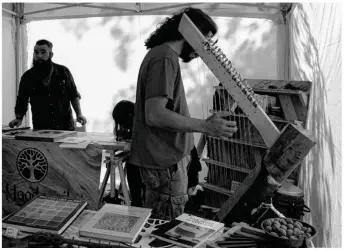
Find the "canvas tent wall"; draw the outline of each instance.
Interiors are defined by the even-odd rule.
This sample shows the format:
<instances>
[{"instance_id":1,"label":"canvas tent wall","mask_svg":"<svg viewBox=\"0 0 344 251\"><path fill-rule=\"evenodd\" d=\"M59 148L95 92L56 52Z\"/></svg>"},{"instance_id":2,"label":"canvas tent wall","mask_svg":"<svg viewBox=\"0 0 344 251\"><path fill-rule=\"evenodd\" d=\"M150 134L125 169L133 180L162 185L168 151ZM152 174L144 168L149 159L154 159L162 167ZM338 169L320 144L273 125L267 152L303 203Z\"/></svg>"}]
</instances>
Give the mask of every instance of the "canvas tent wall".
<instances>
[{"instance_id":1,"label":"canvas tent wall","mask_svg":"<svg viewBox=\"0 0 344 251\"><path fill-rule=\"evenodd\" d=\"M318 144L311 151L301 171L300 185L304 192L306 203L313 211L304 218L318 229L318 235L314 240L316 247L342 247L342 140L342 48L342 3L302 3L295 5L290 14L288 25L290 36L290 43L289 78L295 80L311 80L313 88L308 125Z\"/></svg>"},{"instance_id":2,"label":"canvas tent wall","mask_svg":"<svg viewBox=\"0 0 344 251\"><path fill-rule=\"evenodd\" d=\"M12 108L4 108L7 107L14 107L15 103L16 89L15 87L16 83L16 75L15 44L16 44L15 33L16 27L15 20L10 13L2 12L2 108L2 120L6 122L13 118L14 114ZM11 4L4 5L9 8Z\"/></svg>"},{"instance_id":3,"label":"canvas tent wall","mask_svg":"<svg viewBox=\"0 0 344 251\"><path fill-rule=\"evenodd\" d=\"M27 50L27 41L26 26L21 24L19 16L24 7L23 5L8 3L2 3L2 74L2 107L3 105L2 114L2 121L8 122L14 118L14 108L17 91L21 74L26 70Z\"/></svg>"}]
</instances>

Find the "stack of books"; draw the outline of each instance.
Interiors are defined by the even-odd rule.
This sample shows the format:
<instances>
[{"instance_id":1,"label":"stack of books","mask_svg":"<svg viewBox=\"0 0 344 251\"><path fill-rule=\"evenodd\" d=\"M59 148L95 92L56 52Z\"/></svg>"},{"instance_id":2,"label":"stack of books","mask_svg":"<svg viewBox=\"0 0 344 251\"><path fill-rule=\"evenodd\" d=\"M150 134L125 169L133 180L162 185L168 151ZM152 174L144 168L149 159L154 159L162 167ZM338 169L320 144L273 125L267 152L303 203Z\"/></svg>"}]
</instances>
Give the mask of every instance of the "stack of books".
<instances>
[{"instance_id":1,"label":"stack of books","mask_svg":"<svg viewBox=\"0 0 344 251\"><path fill-rule=\"evenodd\" d=\"M201 246L205 242L213 235L223 228L224 228L224 223L217 222L192 215L188 214L183 214L175 219L163 225L157 230L153 231L151 235L160 240L177 245L177 246L189 248L195 248Z\"/></svg>"}]
</instances>

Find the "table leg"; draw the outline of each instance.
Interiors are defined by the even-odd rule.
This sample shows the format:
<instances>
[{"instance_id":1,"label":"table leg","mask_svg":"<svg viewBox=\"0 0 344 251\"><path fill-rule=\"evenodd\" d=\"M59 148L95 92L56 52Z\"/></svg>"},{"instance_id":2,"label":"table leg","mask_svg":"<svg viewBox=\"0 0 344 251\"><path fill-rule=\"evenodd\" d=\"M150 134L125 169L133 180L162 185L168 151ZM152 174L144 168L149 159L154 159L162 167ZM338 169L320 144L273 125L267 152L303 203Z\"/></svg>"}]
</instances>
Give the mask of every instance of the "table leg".
<instances>
[{"instance_id":1,"label":"table leg","mask_svg":"<svg viewBox=\"0 0 344 251\"><path fill-rule=\"evenodd\" d=\"M108 180L110 175L110 171L112 168L111 169L112 162L108 159L107 158L105 162L106 164L106 173L104 177L100 191L100 194L97 205L98 205L98 209L100 209L101 205L101 204L105 190L107 183Z\"/></svg>"},{"instance_id":2,"label":"table leg","mask_svg":"<svg viewBox=\"0 0 344 251\"><path fill-rule=\"evenodd\" d=\"M124 173L123 164L121 160L118 160L116 164L117 164L119 171L122 187L122 189L126 205L129 206L130 206L130 201L129 194L128 190Z\"/></svg>"}]
</instances>

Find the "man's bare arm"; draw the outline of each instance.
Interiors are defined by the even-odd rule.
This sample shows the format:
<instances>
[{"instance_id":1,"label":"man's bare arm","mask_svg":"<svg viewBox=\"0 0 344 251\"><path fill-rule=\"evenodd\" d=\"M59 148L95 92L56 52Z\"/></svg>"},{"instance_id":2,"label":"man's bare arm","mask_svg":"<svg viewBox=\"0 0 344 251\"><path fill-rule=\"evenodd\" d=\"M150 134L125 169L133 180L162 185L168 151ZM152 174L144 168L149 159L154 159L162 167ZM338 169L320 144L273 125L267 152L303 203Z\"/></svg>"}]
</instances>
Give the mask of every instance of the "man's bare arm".
<instances>
[{"instance_id":1,"label":"man's bare arm","mask_svg":"<svg viewBox=\"0 0 344 251\"><path fill-rule=\"evenodd\" d=\"M174 131L185 132L198 132L208 134L213 136L222 137L231 137L237 130L235 121L228 121L221 118L230 114L226 113L212 116L207 119L199 119L186 117L172 111L166 108L168 98L164 97L155 97L146 100L145 104L145 108L146 122L148 125L166 129Z\"/></svg>"},{"instance_id":2,"label":"man's bare arm","mask_svg":"<svg viewBox=\"0 0 344 251\"><path fill-rule=\"evenodd\" d=\"M82 115L79 98L77 96L75 99L71 101L71 103L76 114L77 120L77 121L83 125L86 124L87 121L85 117Z\"/></svg>"}]
</instances>

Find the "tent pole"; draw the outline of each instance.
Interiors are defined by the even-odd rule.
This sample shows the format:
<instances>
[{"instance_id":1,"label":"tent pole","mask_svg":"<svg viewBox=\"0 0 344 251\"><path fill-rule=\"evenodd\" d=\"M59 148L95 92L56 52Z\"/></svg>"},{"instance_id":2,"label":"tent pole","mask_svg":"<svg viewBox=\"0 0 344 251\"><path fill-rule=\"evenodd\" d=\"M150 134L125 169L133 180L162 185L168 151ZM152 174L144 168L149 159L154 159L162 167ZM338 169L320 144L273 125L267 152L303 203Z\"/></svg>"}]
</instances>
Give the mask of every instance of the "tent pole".
<instances>
[{"instance_id":1,"label":"tent pole","mask_svg":"<svg viewBox=\"0 0 344 251\"><path fill-rule=\"evenodd\" d=\"M3 11L7 13L11 14L15 16L19 16L18 15L16 12L9 10L5 8L2 8L2 12Z\"/></svg>"},{"instance_id":2,"label":"tent pole","mask_svg":"<svg viewBox=\"0 0 344 251\"><path fill-rule=\"evenodd\" d=\"M271 9L275 9L280 10L280 8L275 6L270 5L262 3L253 4L249 3L242 3L235 2L231 3L224 3L222 4L235 5L244 6L260 8Z\"/></svg>"},{"instance_id":3,"label":"tent pole","mask_svg":"<svg viewBox=\"0 0 344 251\"><path fill-rule=\"evenodd\" d=\"M20 20L22 16L22 10L20 5L22 4L18 3L15 3L15 9L17 13L16 17L15 18L16 30L16 34L15 53L16 71L16 93L18 92L20 79L20 72L21 74L20 67L20 51L21 37L21 33Z\"/></svg>"},{"instance_id":4,"label":"tent pole","mask_svg":"<svg viewBox=\"0 0 344 251\"><path fill-rule=\"evenodd\" d=\"M17 14L16 18L15 16L16 32L15 53L16 73L15 93L17 95L19 88L20 80L22 73L23 68L23 64L22 49L23 49L22 44L23 41L22 36L22 31L21 22L23 19L24 7L24 3L15 3L15 10ZM23 124L24 126L28 126L29 124L28 111L27 113L23 120Z\"/></svg>"},{"instance_id":5,"label":"tent pole","mask_svg":"<svg viewBox=\"0 0 344 251\"><path fill-rule=\"evenodd\" d=\"M290 4L285 12L284 16L286 29L285 30L285 42L286 40L285 49L285 60L284 75L284 79L286 80L290 80L291 78L290 67L291 69L290 50L291 50L290 45L291 41L290 34L290 22L291 14L295 7L295 4Z\"/></svg>"},{"instance_id":6,"label":"tent pole","mask_svg":"<svg viewBox=\"0 0 344 251\"><path fill-rule=\"evenodd\" d=\"M173 8L186 7L194 5L199 5L203 3L198 3L194 2L196 3L192 3L178 4L172 5L161 7L154 8L148 9L146 9L142 10L142 13L153 11L169 9ZM153 13L152 15L154 15Z\"/></svg>"},{"instance_id":7,"label":"tent pole","mask_svg":"<svg viewBox=\"0 0 344 251\"><path fill-rule=\"evenodd\" d=\"M137 8L138 6L138 11L136 12L141 13L141 3L136 3Z\"/></svg>"},{"instance_id":8,"label":"tent pole","mask_svg":"<svg viewBox=\"0 0 344 251\"><path fill-rule=\"evenodd\" d=\"M285 38L286 43L285 46L285 60L284 79L286 80L290 80L290 44L290 31L289 18L286 18Z\"/></svg>"},{"instance_id":9,"label":"tent pole","mask_svg":"<svg viewBox=\"0 0 344 251\"><path fill-rule=\"evenodd\" d=\"M24 13L25 16L29 15L34 14L45 12L52 11L69 8L78 7L91 8L104 9L115 10L126 11L136 13L136 10L127 9L123 8L119 8L103 6L93 5L85 3L79 4L64 4L62 3L60 4L64 6L58 7L43 9L35 11Z\"/></svg>"},{"instance_id":10,"label":"tent pole","mask_svg":"<svg viewBox=\"0 0 344 251\"><path fill-rule=\"evenodd\" d=\"M96 14L78 15L68 15L64 16L46 17L26 17L26 19L24 21L25 23L33 21L53 20L66 19L78 19L82 18L99 17L114 17L114 15L113 13L103 13L101 14ZM138 14L137 12L131 12L133 13L128 13L116 14L115 16L134 16ZM152 15L154 15L153 13Z\"/></svg>"},{"instance_id":11,"label":"tent pole","mask_svg":"<svg viewBox=\"0 0 344 251\"><path fill-rule=\"evenodd\" d=\"M137 11L132 9L119 8L115 7L103 6L87 4L83 4L85 5L82 5L82 7L89 8L103 9L110 10L114 10L125 11L137 13Z\"/></svg>"},{"instance_id":12,"label":"tent pole","mask_svg":"<svg viewBox=\"0 0 344 251\"><path fill-rule=\"evenodd\" d=\"M65 5L60 7L51 8L43 9L35 11L24 13L25 16L29 15L34 14L45 12L52 11L56 10L69 8L74 7L82 6L82 4L67 4L69 5Z\"/></svg>"}]
</instances>

